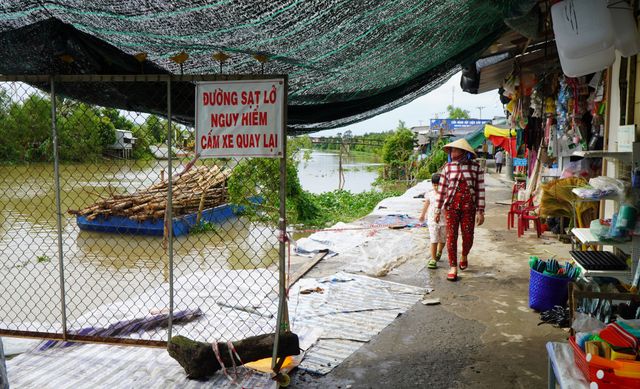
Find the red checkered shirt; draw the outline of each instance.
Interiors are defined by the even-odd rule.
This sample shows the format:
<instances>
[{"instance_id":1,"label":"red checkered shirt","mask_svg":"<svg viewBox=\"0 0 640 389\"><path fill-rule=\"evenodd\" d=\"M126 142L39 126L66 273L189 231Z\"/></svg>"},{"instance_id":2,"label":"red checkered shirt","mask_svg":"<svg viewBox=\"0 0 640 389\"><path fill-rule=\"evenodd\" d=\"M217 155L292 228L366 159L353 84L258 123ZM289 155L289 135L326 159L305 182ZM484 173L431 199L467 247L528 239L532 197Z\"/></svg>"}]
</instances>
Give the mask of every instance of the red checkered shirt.
<instances>
[{"instance_id":1,"label":"red checkered shirt","mask_svg":"<svg viewBox=\"0 0 640 389\"><path fill-rule=\"evenodd\" d=\"M471 193L475 200L476 212L484 212L485 206L485 195L484 172L476 161L470 160L471 161L453 162L447 163L443 169L442 175L440 180L437 197L436 210L442 209L446 209L454 197L454 194L459 184L460 180L464 178Z\"/></svg>"}]
</instances>

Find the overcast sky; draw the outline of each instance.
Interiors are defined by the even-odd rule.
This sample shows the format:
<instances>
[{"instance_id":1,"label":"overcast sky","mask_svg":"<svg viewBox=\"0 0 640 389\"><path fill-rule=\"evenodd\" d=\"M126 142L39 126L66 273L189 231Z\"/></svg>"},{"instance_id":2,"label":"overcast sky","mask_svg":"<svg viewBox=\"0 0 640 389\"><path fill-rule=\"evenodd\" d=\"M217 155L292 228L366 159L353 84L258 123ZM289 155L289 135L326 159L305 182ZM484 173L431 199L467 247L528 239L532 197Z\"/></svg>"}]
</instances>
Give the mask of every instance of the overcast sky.
<instances>
[{"instance_id":1,"label":"overcast sky","mask_svg":"<svg viewBox=\"0 0 640 389\"><path fill-rule=\"evenodd\" d=\"M431 92L405 105L388 112L349 126L331 130L322 131L315 134L327 136L333 135L350 130L356 135L368 132L379 132L391 130L396 128L399 120L403 120L409 128L415 126L429 124L429 119L436 118L447 118L446 108L452 101L453 94L454 106L468 110L472 119L489 118L496 116L504 116L503 109L499 99L497 90L475 95L463 92L460 86L461 73L457 73L443 85ZM483 107L481 118L477 107Z\"/></svg>"}]
</instances>

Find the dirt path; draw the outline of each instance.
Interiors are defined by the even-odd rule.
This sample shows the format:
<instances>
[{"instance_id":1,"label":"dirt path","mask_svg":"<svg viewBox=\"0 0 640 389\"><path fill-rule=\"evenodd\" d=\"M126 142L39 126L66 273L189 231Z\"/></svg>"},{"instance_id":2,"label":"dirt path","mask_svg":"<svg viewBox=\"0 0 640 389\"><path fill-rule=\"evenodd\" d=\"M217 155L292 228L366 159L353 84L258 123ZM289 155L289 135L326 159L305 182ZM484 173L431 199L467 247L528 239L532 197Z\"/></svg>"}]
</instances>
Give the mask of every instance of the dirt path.
<instances>
[{"instance_id":1,"label":"dirt path","mask_svg":"<svg viewBox=\"0 0 640 389\"><path fill-rule=\"evenodd\" d=\"M418 303L326 376L318 377L298 371L293 378L293 387L316 388L413 388L418 387L441 388L536 388L546 386L546 342L566 339L567 332L547 325L538 326L539 316L528 308L528 259L530 255L568 257L569 246L560 243L550 234L539 239L531 232L518 239L516 231L506 231L506 215L508 207L495 202L510 202L510 187L495 176L488 176L488 206L485 225L477 229L474 247L470 255L470 268L461 274L460 282L452 283L445 281L446 263L442 262L440 270L426 272L425 257L411 258L384 278L392 281L421 286L428 285L435 289L428 298L440 298L442 305L426 306Z\"/></svg>"}]
</instances>

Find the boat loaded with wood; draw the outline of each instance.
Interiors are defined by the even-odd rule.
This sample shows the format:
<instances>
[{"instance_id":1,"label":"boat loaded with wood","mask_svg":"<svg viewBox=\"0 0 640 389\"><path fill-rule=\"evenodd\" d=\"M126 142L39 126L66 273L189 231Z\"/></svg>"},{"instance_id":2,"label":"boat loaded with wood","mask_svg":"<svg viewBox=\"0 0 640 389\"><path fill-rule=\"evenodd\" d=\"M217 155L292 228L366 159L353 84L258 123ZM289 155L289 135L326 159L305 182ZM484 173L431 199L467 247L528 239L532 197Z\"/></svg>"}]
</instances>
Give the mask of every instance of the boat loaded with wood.
<instances>
[{"instance_id":1,"label":"boat loaded with wood","mask_svg":"<svg viewBox=\"0 0 640 389\"><path fill-rule=\"evenodd\" d=\"M122 194L103 199L80 210L68 210L69 213L76 216L76 223L80 229L100 232L163 236L165 232L165 216L167 201L168 181L163 181L131 194ZM226 181L230 172L214 165L194 167L173 179L172 187L173 195L172 205L173 221L173 235L178 236L188 234L193 227L203 222L220 223L235 217L243 210L242 206L228 204Z\"/></svg>"}]
</instances>

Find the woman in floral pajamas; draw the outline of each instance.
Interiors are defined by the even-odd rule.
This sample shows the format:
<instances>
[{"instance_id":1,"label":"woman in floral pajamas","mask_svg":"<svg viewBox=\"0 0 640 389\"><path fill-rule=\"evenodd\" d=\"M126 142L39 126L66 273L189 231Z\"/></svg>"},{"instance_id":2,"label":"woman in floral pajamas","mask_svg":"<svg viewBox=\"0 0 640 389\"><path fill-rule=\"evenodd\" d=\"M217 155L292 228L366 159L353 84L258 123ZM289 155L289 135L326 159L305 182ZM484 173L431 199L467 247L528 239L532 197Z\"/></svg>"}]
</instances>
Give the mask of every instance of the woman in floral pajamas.
<instances>
[{"instance_id":1,"label":"woman in floral pajamas","mask_svg":"<svg viewBox=\"0 0 640 389\"><path fill-rule=\"evenodd\" d=\"M462 236L462 253L459 263L460 270L465 270L468 266L468 255L473 244L474 230L475 223L482 225L484 221L485 198L484 173L480 166L474 159L476 155L473 149L465 139L461 139L444 146L444 150L448 153L450 162L445 165L441 176L441 180L437 196L436 213L436 223L440 220L440 209L444 209L447 225L447 248L450 270L446 278L451 281L457 281L457 250L458 233L460 229Z\"/></svg>"}]
</instances>

